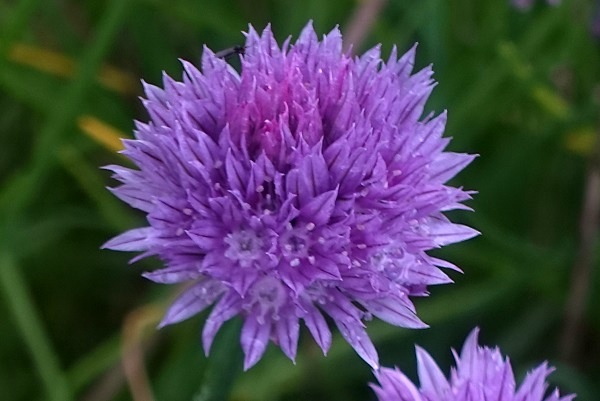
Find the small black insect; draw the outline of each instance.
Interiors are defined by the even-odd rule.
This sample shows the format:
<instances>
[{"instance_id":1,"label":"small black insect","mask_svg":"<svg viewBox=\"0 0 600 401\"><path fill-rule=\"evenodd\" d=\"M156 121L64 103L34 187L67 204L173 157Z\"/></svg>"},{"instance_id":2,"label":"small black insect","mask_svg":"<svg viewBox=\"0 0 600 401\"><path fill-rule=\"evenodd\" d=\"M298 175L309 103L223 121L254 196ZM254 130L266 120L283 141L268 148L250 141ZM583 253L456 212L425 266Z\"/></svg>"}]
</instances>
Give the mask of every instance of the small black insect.
<instances>
[{"instance_id":1,"label":"small black insect","mask_svg":"<svg viewBox=\"0 0 600 401\"><path fill-rule=\"evenodd\" d=\"M222 50L216 53L215 54L216 57L227 60L228 59L234 55L238 54L240 55L244 55L246 47L242 45L238 45L233 47Z\"/></svg>"}]
</instances>

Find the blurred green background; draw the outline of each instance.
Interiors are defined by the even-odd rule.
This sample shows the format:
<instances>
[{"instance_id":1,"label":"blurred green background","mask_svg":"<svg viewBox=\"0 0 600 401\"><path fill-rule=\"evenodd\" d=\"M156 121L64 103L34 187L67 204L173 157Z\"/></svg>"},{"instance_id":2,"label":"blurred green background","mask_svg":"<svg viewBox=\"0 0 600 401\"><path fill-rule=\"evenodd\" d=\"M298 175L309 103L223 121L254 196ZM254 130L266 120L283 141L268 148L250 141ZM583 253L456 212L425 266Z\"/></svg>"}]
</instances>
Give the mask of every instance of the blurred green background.
<instances>
[{"instance_id":1,"label":"blurred green background","mask_svg":"<svg viewBox=\"0 0 600 401\"><path fill-rule=\"evenodd\" d=\"M101 244L119 232L143 224L143 216L123 205L104 188L115 184L100 166L127 162L116 153L118 136L131 135L134 119L147 119L139 101L141 79L160 85L163 70L179 80L182 71L178 57L198 63L203 43L216 51L243 43L241 32L250 23L260 30L270 21L278 39L297 34L310 18L321 35L337 24L360 52L380 42L385 56L395 43L403 52L419 41L417 67L433 64L438 85L427 107L436 112L449 109L448 136L454 137L450 149L481 155L453 184L480 192L470 203L476 213L460 212L450 216L482 231L482 237L435 252L464 268L464 275L452 273L455 284L431 289L432 297L416 300L419 314L432 328L413 332L374 321L368 325L384 366L397 365L414 378L416 342L430 351L446 372L451 362L450 347L460 347L467 333L478 324L483 344L500 346L511 357L517 377L546 359L558 368L549 381L585 401L600 400L600 298L597 253L600 166L597 139L600 128L600 40L591 35L591 25L599 10L593 1L572 0L553 8L540 0L527 12L516 10L506 0L393 0L303 0L106 0L1 0L0 9L0 400L165 400L218 399L231 383L231 401L305 400L351 401L375 399L366 383L373 380L370 370L337 334L328 357L324 359L307 332L302 333L296 367L273 345L259 364L243 375L235 364L228 385L216 372L229 369L218 360L219 348L239 347L235 324L218 337L216 357L206 360L200 348L200 332L205 315L156 332L154 327L178 288L152 284L138 275L159 265L155 260L126 265L131 255L99 250ZM205 380L213 384L213 399L202 386Z\"/></svg>"}]
</instances>

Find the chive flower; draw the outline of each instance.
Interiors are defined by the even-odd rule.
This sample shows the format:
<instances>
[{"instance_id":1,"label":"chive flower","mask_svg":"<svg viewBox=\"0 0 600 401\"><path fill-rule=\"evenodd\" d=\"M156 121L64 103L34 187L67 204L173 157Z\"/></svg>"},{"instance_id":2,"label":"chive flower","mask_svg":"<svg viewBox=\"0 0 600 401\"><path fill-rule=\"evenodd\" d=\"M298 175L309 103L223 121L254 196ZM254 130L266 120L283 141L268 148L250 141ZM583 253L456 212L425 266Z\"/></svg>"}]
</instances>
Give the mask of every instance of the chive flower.
<instances>
[{"instance_id":1,"label":"chive flower","mask_svg":"<svg viewBox=\"0 0 600 401\"><path fill-rule=\"evenodd\" d=\"M371 385L377 396L379 401L524 401L572 401L576 395L560 396L558 388L547 394L547 378L554 369L543 363L528 373L518 389L509 359L503 356L498 348L480 347L478 343L478 329L474 329L465 342L460 355L453 351L456 365L451 371L450 378L446 378L432 357L420 347L416 348L420 389L398 369L384 368L374 372L380 385Z\"/></svg>"},{"instance_id":2,"label":"chive flower","mask_svg":"<svg viewBox=\"0 0 600 401\"><path fill-rule=\"evenodd\" d=\"M434 85L430 66L413 74L415 47L399 58L394 47L388 60L382 62L379 45L357 58L342 52L342 36L337 28L319 40L310 22L295 42L278 45L269 27L259 34L250 26L241 57L241 73L205 47L200 69L184 60L182 82L164 75L163 89L145 83L144 104L151 119L146 123L136 122L135 139L124 141L124 153L137 167L108 166L121 185L112 190L117 197L147 214L147 226L130 230L105 243L104 247L115 250L143 252L135 260L155 255L164 262L165 268L143 274L147 279L164 284L186 283L185 291L173 303L159 326L176 323L211 308L201 337L206 354L222 324L237 315L242 317L241 345L245 354L245 370L258 362L271 340L293 361L296 355L301 320L325 354L333 336L326 317L335 324L347 342L374 368L378 366L378 355L365 329L365 322L376 317L399 327L424 328L409 297L428 295L427 286L452 282L440 268L458 269L450 263L428 255L426 251L477 236L476 230L450 221L443 213L453 209L469 209L460 203L470 198L470 192L445 183L472 161L475 156L444 151L449 139L442 137L447 114L423 116L424 105Z\"/></svg>"},{"instance_id":3,"label":"chive flower","mask_svg":"<svg viewBox=\"0 0 600 401\"><path fill-rule=\"evenodd\" d=\"M511 5L515 8L520 11L528 11L534 6L535 0L511 0ZM558 6L561 4L562 0L546 0L546 4L550 6Z\"/></svg>"}]
</instances>

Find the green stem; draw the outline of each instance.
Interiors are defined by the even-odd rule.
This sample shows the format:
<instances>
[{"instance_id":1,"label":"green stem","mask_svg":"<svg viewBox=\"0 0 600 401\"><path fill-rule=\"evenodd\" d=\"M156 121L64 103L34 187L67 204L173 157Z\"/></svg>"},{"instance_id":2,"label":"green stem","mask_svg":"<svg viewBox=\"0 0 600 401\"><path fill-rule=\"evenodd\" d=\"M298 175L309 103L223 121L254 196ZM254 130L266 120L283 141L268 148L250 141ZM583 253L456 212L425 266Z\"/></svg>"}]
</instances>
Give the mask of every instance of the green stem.
<instances>
[{"instance_id":1,"label":"green stem","mask_svg":"<svg viewBox=\"0 0 600 401\"><path fill-rule=\"evenodd\" d=\"M201 389L193 398L194 401L223 401L227 400L237 376L241 373L242 359L242 354L239 342L241 323L240 318L229 322L221 329L220 334L216 339L211 350L211 354Z\"/></svg>"},{"instance_id":2,"label":"green stem","mask_svg":"<svg viewBox=\"0 0 600 401\"><path fill-rule=\"evenodd\" d=\"M49 401L62 401L72 399L66 378L59 365L58 359L47 334L37 313L24 279L14 258L4 250L0 250L0 286L6 295L7 303L19 330L26 344L32 359L44 384Z\"/></svg>"},{"instance_id":3,"label":"green stem","mask_svg":"<svg viewBox=\"0 0 600 401\"><path fill-rule=\"evenodd\" d=\"M5 54L11 42L21 34L26 27L27 27L32 15L40 4L40 0L21 0L14 9L9 18L6 18L7 23L0 36L0 63L4 62Z\"/></svg>"}]
</instances>

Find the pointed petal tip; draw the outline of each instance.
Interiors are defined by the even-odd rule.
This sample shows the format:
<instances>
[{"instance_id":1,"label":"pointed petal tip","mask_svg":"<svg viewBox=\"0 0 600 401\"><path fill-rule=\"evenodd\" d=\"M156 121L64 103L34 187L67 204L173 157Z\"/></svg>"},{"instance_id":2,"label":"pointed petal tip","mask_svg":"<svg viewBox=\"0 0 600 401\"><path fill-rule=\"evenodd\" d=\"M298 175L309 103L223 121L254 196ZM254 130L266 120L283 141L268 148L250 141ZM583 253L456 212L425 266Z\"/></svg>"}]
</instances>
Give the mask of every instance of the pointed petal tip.
<instances>
[{"instance_id":1,"label":"pointed petal tip","mask_svg":"<svg viewBox=\"0 0 600 401\"><path fill-rule=\"evenodd\" d=\"M217 331L218 331L218 327L216 330L207 330L207 322L205 322L205 325L202 332L201 338L202 346L205 356L208 357Z\"/></svg>"},{"instance_id":2,"label":"pointed petal tip","mask_svg":"<svg viewBox=\"0 0 600 401\"><path fill-rule=\"evenodd\" d=\"M243 370L245 372L247 371L251 368L258 362L258 360L252 361L247 358L247 357L244 359Z\"/></svg>"},{"instance_id":3,"label":"pointed petal tip","mask_svg":"<svg viewBox=\"0 0 600 401\"><path fill-rule=\"evenodd\" d=\"M411 328L418 329L429 329L430 327L431 326L424 322L419 320L420 322L421 323L417 326L416 324L415 327L411 327Z\"/></svg>"},{"instance_id":4,"label":"pointed petal tip","mask_svg":"<svg viewBox=\"0 0 600 401\"><path fill-rule=\"evenodd\" d=\"M158 324L157 323L156 329L159 330L171 324L172 323L169 323L167 319L167 315L166 314Z\"/></svg>"},{"instance_id":5,"label":"pointed petal tip","mask_svg":"<svg viewBox=\"0 0 600 401\"><path fill-rule=\"evenodd\" d=\"M463 345L461 353L461 359L465 353L466 352L468 352L472 350L476 350L479 346L479 335L480 329L477 325L469 334L466 339Z\"/></svg>"}]
</instances>

